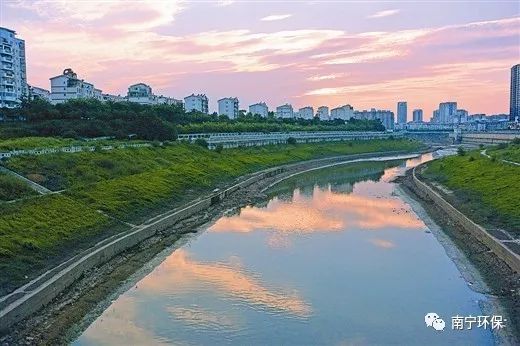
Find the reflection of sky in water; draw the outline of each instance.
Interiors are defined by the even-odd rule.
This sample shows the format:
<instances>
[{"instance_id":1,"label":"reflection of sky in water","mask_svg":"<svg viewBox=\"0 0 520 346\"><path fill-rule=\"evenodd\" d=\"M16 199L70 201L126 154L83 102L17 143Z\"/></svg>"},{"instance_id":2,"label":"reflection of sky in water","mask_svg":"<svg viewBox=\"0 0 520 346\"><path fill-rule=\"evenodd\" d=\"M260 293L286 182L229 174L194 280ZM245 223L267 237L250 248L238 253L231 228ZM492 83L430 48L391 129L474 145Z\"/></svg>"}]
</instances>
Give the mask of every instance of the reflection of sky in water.
<instances>
[{"instance_id":1,"label":"reflection of sky in water","mask_svg":"<svg viewBox=\"0 0 520 346\"><path fill-rule=\"evenodd\" d=\"M394 185L388 182L406 168L432 158L428 155L393 167L388 167L375 176L370 172L371 181L358 175L338 177L336 168L329 169L331 178L327 181L328 171L316 172L315 183L311 174L299 184L287 183L291 193L282 193L269 201L265 207L245 207L239 214L219 219L208 230L169 256L149 274L111 304L75 343L80 344L299 344L490 344L491 335L481 330L455 332L449 329L451 315L481 315L476 300L483 298L468 289L457 270L442 248L406 203L393 194ZM448 328L441 334L424 326L424 314L433 311L445 318Z\"/></svg>"}]
</instances>

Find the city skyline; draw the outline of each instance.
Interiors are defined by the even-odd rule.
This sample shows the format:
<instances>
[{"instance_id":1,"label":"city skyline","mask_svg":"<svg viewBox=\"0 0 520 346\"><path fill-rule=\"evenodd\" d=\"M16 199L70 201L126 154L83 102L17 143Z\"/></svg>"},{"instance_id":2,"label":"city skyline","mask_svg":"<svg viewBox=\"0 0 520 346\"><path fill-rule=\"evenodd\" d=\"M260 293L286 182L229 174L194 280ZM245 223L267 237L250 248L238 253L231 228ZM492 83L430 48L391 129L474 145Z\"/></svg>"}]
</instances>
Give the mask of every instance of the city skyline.
<instances>
[{"instance_id":1,"label":"city skyline","mask_svg":"<svg viewBox=\"0 0 520 346\"><path fill-rule=\"evenodd\" d=\"M105 92L125 95L129 85L141 82L151 85L157 93L178 98L195 93L204 93L210 96L212 110L216 109L216 100L230 95L239 97L241 108L265 100L272 109L287 102L296 107L328 105L332 108L349 103L357 109L381 108L396 111L396 101L407 100L410 109L422 108L425 122L441 102L456 101L472 113L509 113L510 68L519 62L518 37L520 30L519 8L512 2L467 4L438 4L436 11L444 10L457 15L452 18L427 18L426 12L434 10L432 4L390 3L355 4L349 3L300 3L279 4L264 2L246 3L236 2L134 2L122 8L113 2L100 6L99 2L84 2L71 5L69 1L53 2L6 1L1 4L1 25L15 30L26 43L28 83L48 89L49 77L70 66ZM339 21L338 14L347 10L350 15L346 21ZM409 21L411 15L422 20Z\"/></svg>"}]
</instances>

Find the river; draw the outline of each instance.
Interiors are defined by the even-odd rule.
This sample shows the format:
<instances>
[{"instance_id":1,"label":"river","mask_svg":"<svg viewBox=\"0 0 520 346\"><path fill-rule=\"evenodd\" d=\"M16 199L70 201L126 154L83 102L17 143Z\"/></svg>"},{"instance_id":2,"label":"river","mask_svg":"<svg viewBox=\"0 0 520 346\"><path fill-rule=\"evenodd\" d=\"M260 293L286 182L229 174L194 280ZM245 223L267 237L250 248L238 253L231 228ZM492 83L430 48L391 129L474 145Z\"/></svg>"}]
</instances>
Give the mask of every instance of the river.
<instances>
[{"instance_id":1,"label":"river","mask_svg":"<svg viewBox=\"0 0 520 346\"><path fill-rule=\"evenodd\" d=\"M269 200L262 205L250 206L222 217L187 239L184 243L163 253L133 282L109 302L100 307L102 312L75 341L75 345L124 344L147 344L213 345L220 344L259 345L371 345L375 344L426 345L483 345L494 344L490 330L473 326L472 330L452 330L452 316L483 316L478 304L487 298L470 289L457 268L435 236L396 189L391 180L408 168L433 157L430 153L414 159L351 163L305 173L291 178L271 188ZM436 312L447 326L441 332L425 325L425 313Z\"/></svg>"}]
</instances>

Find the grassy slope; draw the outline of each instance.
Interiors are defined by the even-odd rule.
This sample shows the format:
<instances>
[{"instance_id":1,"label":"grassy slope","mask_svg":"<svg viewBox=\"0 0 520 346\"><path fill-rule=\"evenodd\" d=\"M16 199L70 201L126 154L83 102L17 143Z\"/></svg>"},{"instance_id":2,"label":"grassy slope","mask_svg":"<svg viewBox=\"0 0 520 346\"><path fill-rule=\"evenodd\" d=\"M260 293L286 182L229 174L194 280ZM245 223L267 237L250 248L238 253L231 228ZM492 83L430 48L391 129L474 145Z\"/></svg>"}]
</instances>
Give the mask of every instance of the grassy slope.
<instances>
[{"instance_id":1,"label":"grassy slope","mask_svg":"<svg viewBox=\"0 0 520 346\"><path fill-rule=\"evenodd\" d=\"M456 156L448 157L428 163L427 169L423 172L423 177L439 182L454 192L450 198L463 211L476 221L489 227L499 227L520 235L520 210L519 206L520 186L520 167L491 160L481 155L476 151L464 156Z\"/></svg>"},{"instance_id":2,"label":"grassy slope","mask_svg":"<svg viewBox=\"0 0 520 346\"><path fill-rule=\"evenodd\" d=\"M137 222L176 205L185 200L249 172L289 162L320 157L367 152L416 149L419 145L415 142L395 140L381 140L349 144L345 143L331 143L231 149L219 153L188 144L175 144L165 147L123 149L104 152L95 152L71 154L55 154L36 157L20 157L11 159L8 163L9 167L31 177L38 176L44 185L54 188L67 188L67 193L60 195L50 195L0 206L0 235L5 241L0 242L0 272L10 274L0 277L0 293L20 275L30 271L26 268L39 269L61 256L65 258L68 251L79 247L78 242L86 244L119 230L123 227L97 211L101 210L112 216L128 221Z\"/></svg>"},{"instance_id":3,"label":"grassy slope","mask_svg":"<svg viewBox=\"0 0 520 346\"><path fill-rule=\"evenodd\" d=\"M515 162L520 163L520 144L508 144L510 145L506 148L502 149L498 146L494 148L488 149L487 152L490 156L494 156L498 159L503 159Z\"/></svg>"},{"instance_id":4,"label":"grassy slope","mask_svg":"<svg viewBox=\"0 0 520 346\"><path fill-rule=\"evenodd\" d=\"M0 151L8 151L18 149L46 148L51 147L57 147L68 146L80 142L72 139L67 139L48 137L21 137L23 138L5 139L0 141Z\"/></svg>"},{"instance_id":5,"label":"grassy slope","mask_svg":"<svg viewBox=\"0 0 520 346\"><path fill-rule=\"evenodd\" d=\"M34 191L25 183L16 178L11 176L4 173L0 173L0 202L7 201L30 196L38 194Z\"/></svg>"}]
</instances>

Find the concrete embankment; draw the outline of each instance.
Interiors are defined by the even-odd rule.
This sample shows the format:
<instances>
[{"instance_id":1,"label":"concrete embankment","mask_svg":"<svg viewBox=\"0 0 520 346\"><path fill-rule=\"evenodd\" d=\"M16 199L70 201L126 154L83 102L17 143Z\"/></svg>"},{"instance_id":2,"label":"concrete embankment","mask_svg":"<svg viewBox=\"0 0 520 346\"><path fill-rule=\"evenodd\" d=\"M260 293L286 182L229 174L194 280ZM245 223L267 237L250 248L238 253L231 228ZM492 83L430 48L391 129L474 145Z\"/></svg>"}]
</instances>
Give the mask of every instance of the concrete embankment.
<instances>
[{"instance_id":1,"label":"concrete embankment","mask_svg":"<svg viewBox=\"0 0 520 346\"><path fill-rule=\"evenodd\" d=\"M240 179L233 185L204 197L186 206L161 215L150 220L125 232L104 240L58 266L48 271L10 294L0 298L0 329L4 332L8 331L11 326L33 314L50 302L85 273L93 268L101 265L116 256L134 247L149 238L160 232L166 231L180 221L197 214L232 197L239 192L249 190L252 184L267 185L274 179L278 179L283 175L300 170L327 165L337 162L356 159L402 154L405 152L385 152L381 153L371 153L334 157L314 160L287 165L265 170ZM248 192L255 193L254 190Z\"/></svg>"},{"instance_id":2,"label":"concrete embankment","mask_svg":"<svg viewBox=\"0 0 520 346\"><path fill-rule=\"evenodd\" d=\"M413 169L408 171L405 176L397 179L404 191L421 205L427 213L465 256L476 268L490 290L489 294L500 302L501 306L506 310L507 328L505 332L507 340L502 341L506 344L518 345L520 340L520 262L517 254L507 247L498 239L494 237L481 226L475 223L459 211L442 197L442 195L417 177L416 170L420 170L424 166L420 165Z\"/></svg>"},{"instance_id":3,"label":"concrete embankment","mask_svg":"<svg viewBox=\"0 0 520 346\"><path fill-rule=\"evenodd\" d=\"M520 256L505 245L501 240L496 238L492 235L483 227L477 224L467 217L448 202L437 192L431 187L417 177L416 170L421 169L421 165L412 169L412 176L417 192L430 199L446 213L449 218L459 223L466 230L473 235L487 246L501 259L509 265L515 272L520 273Z\"/></svg>"}]
</instances>

